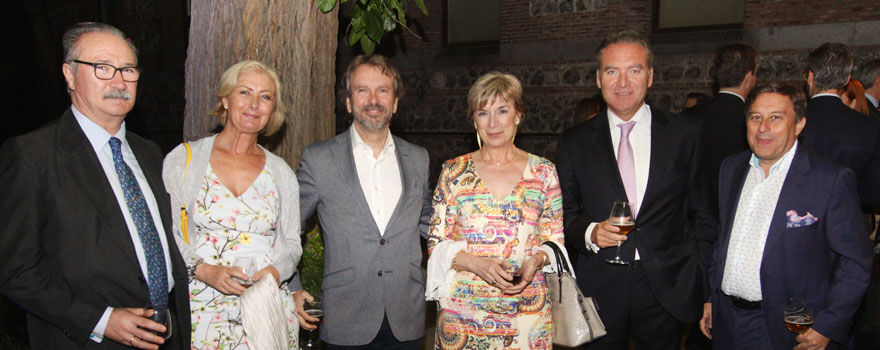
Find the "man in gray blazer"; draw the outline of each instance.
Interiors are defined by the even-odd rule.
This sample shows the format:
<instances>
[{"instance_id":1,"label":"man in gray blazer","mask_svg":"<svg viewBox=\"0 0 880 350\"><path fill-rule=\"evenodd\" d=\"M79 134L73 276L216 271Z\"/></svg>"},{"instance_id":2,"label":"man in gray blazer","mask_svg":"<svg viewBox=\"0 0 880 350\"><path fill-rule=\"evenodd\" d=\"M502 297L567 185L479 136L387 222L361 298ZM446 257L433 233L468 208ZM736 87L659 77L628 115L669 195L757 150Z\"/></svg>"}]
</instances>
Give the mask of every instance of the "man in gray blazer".
<instances>
[{"instance_id":1,"label":"man in gray blazer","mask_svg":"<svg viewBox=\"0 0 880 350\"><path fill-rule=\"evenodd\" d=\"M392 135L389 130L389 123L403 90L400 75L385 57L360 55L351 62L344 77L346 107L355 119L348 130L328 140L311 145L304 150L297 174L300 186L301 214L303 221L317 211L324 238L323 306L326 316L320 328L320 336L329 349L417 349L418 341L424 334L425 278L421 268L422 254L419 237L425 235L430 214L428 182L428 154L426 150ZM298 274L291 284L294 294L301 326L313 330L318 320L304 313L303 302L314 298L300 286Z\"/></svg>"}]
</instances>

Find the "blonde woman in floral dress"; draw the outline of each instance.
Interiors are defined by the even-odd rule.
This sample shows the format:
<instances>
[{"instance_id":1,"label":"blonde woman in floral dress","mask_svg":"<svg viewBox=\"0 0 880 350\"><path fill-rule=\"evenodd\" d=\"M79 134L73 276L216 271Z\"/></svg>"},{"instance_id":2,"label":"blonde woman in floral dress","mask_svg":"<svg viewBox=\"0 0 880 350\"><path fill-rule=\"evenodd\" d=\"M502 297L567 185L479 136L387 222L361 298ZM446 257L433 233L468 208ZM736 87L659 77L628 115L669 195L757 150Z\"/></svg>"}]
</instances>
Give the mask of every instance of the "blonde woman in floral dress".
<instances>
[{"instance_id":1,"label":"blonde woman in floral dress","mask_svg":"<svg viewBox=\"0 0 880 350\"><path fill-rule=\"evenodd\" d=\"M280 100L280 83L274 70L257 61L243 61L229 68L221 78L218 96L220 100L213 114L219 117L223 129L219 134L190 143L191 160L187 169L187 152L183 145L177 147L165 158L163 178L171 197L176 240L190 271L190 297L193 349L248 349L248 341L241 322L240 296L248 288L234 279L257 281L267 275L279 284L291 277L301 256L298 187L295 175L285 161L258 145L257 138L260 134L273 134L284 122L284 108ZM280 290L287 326L275 325L289 332L289 348L295 348L298 325L291 295L285 288ZM237 258L253 258L257 271L250 276L243 274L241 268L231 266ZM187 234L182 233L178 210L185 205L188 211Z\"/></svg>"},{"instance_id":2,"label":"blonde woman in floral dress","mask_svg":"<svg viewBox=\"0 0 880 350\"><path fill-rule=\"evenodd\" d=\"M438 299L440 307L434 349L552 349L551 313L547 287L540 269L552 263L547 248L541 245L548 240L563 247L563 227L560 189L554 165L547 160L520 150L513 143L517 128L524 116L520 82L511 75L493 72L480 77L471 88L468 98L469 109L468 114L474 122L481 149L448 161L444 165L433 198L434 211L428 236L429 260L429 278L426 294L429 299ZM521 280L514 280L513 270L522 273Z\"/></svg>"}]
</instances>

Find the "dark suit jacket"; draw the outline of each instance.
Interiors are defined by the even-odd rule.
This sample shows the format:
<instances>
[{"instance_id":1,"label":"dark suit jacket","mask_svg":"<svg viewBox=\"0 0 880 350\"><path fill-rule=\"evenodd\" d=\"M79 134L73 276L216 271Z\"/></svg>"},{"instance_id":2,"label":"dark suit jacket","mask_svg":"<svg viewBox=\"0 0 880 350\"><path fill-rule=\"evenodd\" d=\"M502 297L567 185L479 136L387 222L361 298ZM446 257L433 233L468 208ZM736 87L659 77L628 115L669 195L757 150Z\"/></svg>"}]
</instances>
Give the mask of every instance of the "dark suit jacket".
<instances>
[{"instance_id":1,"label":"dark suit jacket","mask_svg":"<svg viewBox=\"0 0 880 350\"><path fill-rule=\"evenodd\" d=\"M813 329L839 343L847 344L849 322L859 306L870 277L872 254L861 214L853 173L849 170L810 154L799 145L780 193L765 245L761 267L762 306L771 340L775 349L790 349L796 345L795 334L787 331L784 324L782 306L788 297L804 298L814 317ZM751 152L742 152L726 159L722 165L720 183L720 231L714 259L709 271L712 291L713 317L724 317L718 314L718 304L730 237L741 191L746 178ZM787 228L788 210L795 210L800 217L809 213L819 219L813 225Z\"/></svg>"},{"instance_id":2,"label":"dark suit jacket","mask_svg":"<svg viewBox=\"0 0 880 350\"><path fill-rule=\"evenodd\" d=\"M120 349L128 347L106 338L99 344L89 340L89 336L107 307L142 307L150 304L149 291L135 252L128 228L113 191L94 150L69 109L62 117L31 133L11 139L0 150L0 211L3 215L0 226L0 291L28 312L28 329L32 349L67 349L80 347L100 349ZM126 137L147 179L159 206L172 261L175 286L169 302L175 309L177 317L172 342L181 348L188 348L190 339L188 288L184 263L172 237L169 200L161 178L162 154L157 145L129 132Z\"/></svg>"},{"instance_id":3,"label":"dark suit jacket","mask_svg":"<svg viewBox=\"0 0 880 350\"><path fill-rule=\"evenodd\" d=\"M745 106L744 102L736 96L726 93L718 93L713 99L703 104L699 104L684 111L683 114L697 117L703 124L702 143L702 156L700 164L698 185L699 191L700 205L707 208L716 218L718 214L717 196L719 169L722 161L728 156L749 149L746 137L746 129L744 112ZM711 248L710 251L700 254L705 258L704 262L707 266L711 257ZM706 239L713 241L715 236L710 234ZM708 244L703 247L714 247Z\"/></svg>"},{"instance_id":4,"label":"dark suit jacket","mask_svg":"<svg viewBox=\"0 0 880 350\"><path fill-rule=\"evenodd\" d=\"M875 117L880 118L880 109L878 109L878 106L874 106L870 100L866 100L867 103L869 111L869 115Z\"/></svg>"},{"instance_id":5,"label":"dark suit jacket","mask_svg":"<svg viewBox=\"0 0 880 350\"><path fill-rule=\"evenodd\" d=\"M855 111L843 104L839 98L831 96L820 96L810 100L808 106L806 114L806 125L800 136L803 145L815 153L826 157L852 170L855 174L862 206L872 208L880 207L880 147L880 120L867 117Z\"/></svg>"},{"instance_id":6,"label":"dark suit jacket","mask_svg":"<svg viewBox=\"0 0 880 350\"><path fill-rule=\"evenodd\" d=\"M699 123L692 117L667 114L652 108L650 171L646 191L635 223L636 227L622 246L622 256L630 260L634 259L634 250L638 248L647 280L662 306L675 318L685 322L697 320L702 313L701 309L708 287L703 266L698 256L698 244L688 218L705 217L705 212L697 213L688 205L690 190L695 179L699 154L700 132ZM607 219L614 201L627 200L612 147L607 112L604 111L595 117L564 132L558 142L557 165L562 191L566 242L580 249L576 271L579 285L585 295L595 297L600 307L600 316L607 326L613 326L624 313L630 287L628 277L620 272L625 268L607 264L604 260L614 256L615 248L602 249L596 254L586 250L585 232L591 222L600 222Z\"/></svg>"}]
</instances>

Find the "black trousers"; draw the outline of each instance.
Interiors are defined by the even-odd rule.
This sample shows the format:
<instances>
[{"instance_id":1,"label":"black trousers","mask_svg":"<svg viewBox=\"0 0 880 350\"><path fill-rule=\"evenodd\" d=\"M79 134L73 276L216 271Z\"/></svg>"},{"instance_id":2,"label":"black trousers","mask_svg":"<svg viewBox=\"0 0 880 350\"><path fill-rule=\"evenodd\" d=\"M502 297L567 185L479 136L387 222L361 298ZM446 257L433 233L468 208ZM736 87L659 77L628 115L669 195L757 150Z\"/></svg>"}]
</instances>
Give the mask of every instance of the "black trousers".
<instances>
[{"instance_id":1,"label":"black trousers","mask_svg":"<svg viewBox=\"0 0 880 350\"><path fill-rule=\"evenodd\" d=\"M368 344L356 346L344 346L325 343L325 348L328 350L411 350L418 350L419 340L401 342L396 339L393 334L388 319L386 314L375 338Z\"/></svg>"},{"instance_id":2,"label":"black trousers","mask_svg":"<svg viewBox=\"0 0 880 350\"><path fill-rule=\"evenodd\" d=\"M607 328L607 335L593 342L584 346L584 350L627 350L630 337L636 350L649 349L678 350L680 346L683 323L677 320L664 310L655 296L651 291L643 269L639 267L623 267L620 273L627 273L632 279L631 290L627 308L620 311L627 313L620 322Z\"/></svg>"}]
</instances>

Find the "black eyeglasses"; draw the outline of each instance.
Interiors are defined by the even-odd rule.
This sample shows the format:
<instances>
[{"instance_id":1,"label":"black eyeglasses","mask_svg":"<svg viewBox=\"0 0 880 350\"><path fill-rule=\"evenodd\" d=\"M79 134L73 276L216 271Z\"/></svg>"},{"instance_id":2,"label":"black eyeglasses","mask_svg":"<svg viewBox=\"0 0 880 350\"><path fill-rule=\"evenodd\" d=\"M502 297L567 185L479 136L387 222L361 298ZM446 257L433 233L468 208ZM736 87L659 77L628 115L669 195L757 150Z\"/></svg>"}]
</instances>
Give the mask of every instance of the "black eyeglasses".
<instances>
[{"instance_id":1,"label":"black eyeglasses","mask_svg":"<svg viewBox=\"0 0 880 350\"><path fill-rule=\"evenodd\" d=\"M118 68L109 64L88 62L74 59L73 62L89 65L94 67L94 73L97 78L103 80L112 80L118 70L121 73L122 79L127 82L137 82L140 74L140 68L136 67L124 67Z\"/></svg>"}]
</instances>

